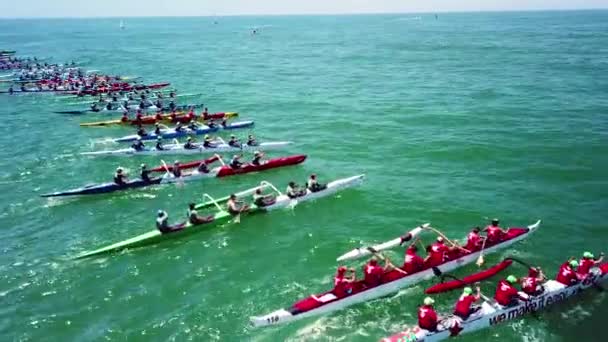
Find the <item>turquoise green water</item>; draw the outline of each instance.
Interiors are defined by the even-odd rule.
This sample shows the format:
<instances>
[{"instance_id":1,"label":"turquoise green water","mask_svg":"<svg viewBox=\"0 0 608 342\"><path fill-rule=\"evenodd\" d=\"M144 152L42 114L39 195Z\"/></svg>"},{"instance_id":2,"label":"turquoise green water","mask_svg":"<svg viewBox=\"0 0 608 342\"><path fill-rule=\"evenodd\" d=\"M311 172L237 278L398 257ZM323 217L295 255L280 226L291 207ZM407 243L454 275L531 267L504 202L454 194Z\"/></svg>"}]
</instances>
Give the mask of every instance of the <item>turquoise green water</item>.
<instances>
[{"instance_id":1,"label":"turquoise green water","mask_svg":"<svg viewBox=\"0 0 608 342\"><path fill-rule=\"evenodd\" d=\"M388 240L427 220L453 237L463 237L470 226L484 223L484 217L499 216L506 225L526 225L543 218L541 231L509 251L486 257L489 264L511 254L541 265L551 274L565 258L590 250L598 252L606 247L608 99L608 12L539 12L535 13L481 14L412 15L261 17L203 18L127 19L121 32L115 19L0 21L0 48L14 48L26 55L49 56L59 62L73 59L105 72L144 76L146 81L169 81L183 92L202 93L211 111L239 111L243 119L256 119L255 134L268 140L295 140L293 147L269 155L309 154L304 165L246 176L69 201L40 200L38 194L108 180L118 163L134 171L141 161L158 165L159 159L86 159L75 154L90 149L92 139L130 134L125 128L81 129L77 122L104 118L100 116L74 118L49 113L65 107L48 96L0 97L0 216L3 236L0 257L0 340L44 340L361 341L376 340L414 322L416 310L428 281L389 298L359 305L337 313L275 328L256 330L248 327L248 317L292 304L296 299L329 288L339 254L361 244ZM241 223L207 231L145 249L77 262L64 260L77 253L133 236L153 228L153 216L159 207L168 210L174 218L181 216L188 201L199 201L205 191L217 197L268 179L281 187L291 179L300 181L313 171L326 181L365 172L369 177L361 188L289 210L243 219ZM606 294L590 293L546 313L465 337L471 341L601 341L596 333L608 314ZM440 310L450 310L457 293L437 297ZM494 285L485 282L482 289L491 294ZM472 266L455 273L461 275L476 269ZM261 28L259 35L250 35L251 27ZM389 255L400 262L401 250Z\"/></svg>"}]
</instances>

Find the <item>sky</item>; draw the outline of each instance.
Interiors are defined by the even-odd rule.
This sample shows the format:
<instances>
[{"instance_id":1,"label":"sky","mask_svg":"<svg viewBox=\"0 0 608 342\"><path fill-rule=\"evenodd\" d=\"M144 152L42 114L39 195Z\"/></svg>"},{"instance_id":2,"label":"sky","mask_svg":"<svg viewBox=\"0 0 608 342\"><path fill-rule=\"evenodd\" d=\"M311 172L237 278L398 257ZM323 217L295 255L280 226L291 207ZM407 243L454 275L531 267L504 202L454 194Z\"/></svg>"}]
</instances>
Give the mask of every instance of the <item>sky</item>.
<instances>
[{"instance_id":1,"label":"sky","mask_svg":"<svg viewBox=\"0 0 608 342\"><path fill-rule=\"evenodd\" d=\"M516 10L540 10L589 9L608 8L608 0L0 0L0 17L7 18L38 17L124 17L147 16L199 16L248 15L311 14L389 13L434 12L489 11Z\"/></svg>"}]
</instances>

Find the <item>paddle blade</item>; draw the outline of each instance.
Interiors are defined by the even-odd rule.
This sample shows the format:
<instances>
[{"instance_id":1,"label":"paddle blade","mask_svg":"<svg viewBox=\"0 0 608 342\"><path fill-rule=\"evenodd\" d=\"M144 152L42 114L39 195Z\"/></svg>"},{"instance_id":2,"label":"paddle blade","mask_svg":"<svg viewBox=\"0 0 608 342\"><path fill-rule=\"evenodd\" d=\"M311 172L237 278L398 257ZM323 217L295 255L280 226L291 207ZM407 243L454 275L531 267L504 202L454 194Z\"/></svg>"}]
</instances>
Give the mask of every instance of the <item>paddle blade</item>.
<instances>
[{"instance_id":1,"label":"paddle blade","mask_svg":"<svg viewBox=\"0 0 608 342\"><path fill-rule=\"evenodd\" d=\"M441 270L437 267L432 267L433 274L438 277L442 276L442 274Z\"/></svg>"},{"instance_id":2,"label":"paddle blade","mask_svg":"<svg viewBox=\"0 0 608 342\"><path fill-rule=\"evenodd\" d=\"M480 267L484 264L484 259L483 255L480 255L476 262L476 264L479 268Z\"/></svg>"}]
</instances>

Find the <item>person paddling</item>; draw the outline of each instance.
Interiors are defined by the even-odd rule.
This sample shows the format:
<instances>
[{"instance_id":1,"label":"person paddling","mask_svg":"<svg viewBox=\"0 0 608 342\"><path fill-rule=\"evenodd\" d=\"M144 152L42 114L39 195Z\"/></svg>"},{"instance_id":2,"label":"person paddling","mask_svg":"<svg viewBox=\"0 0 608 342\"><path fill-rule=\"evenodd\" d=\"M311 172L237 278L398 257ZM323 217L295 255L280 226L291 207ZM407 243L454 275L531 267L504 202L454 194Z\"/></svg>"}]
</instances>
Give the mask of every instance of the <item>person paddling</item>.
<instances>
[{"instance_id":1,"label":"person paddling","mask_svg":"<svg viewBox=\"0 0 608 342\"><path fill-rule=\"evenodd\" d=\"M123 123L128 123L129 121L128 112L124 111L123 111L121 119L122 124Z\"/></svg>"},{"instance_id":2,"label":"person paddling","mask_svg":"<svg viewBox=\"0 0 608 342\"><path fill-rule=\"evenodd\" d=\"M203 147L208 148L216 148L217 146L213 141L213 139L208 135L206 135L204 136Z\"/></svg>"},{"instance_id":3,"label":"person paddling","mask_svg":"<svg viewBox=\"0 0 608 342\"><path fill-rule=\"evenodd\" d=\"M157 138L157 141L155 146L156 150L161 151L165 150L165 149L162 143L162 136L159 135Z\"/></svg>"},{"instance_id":4,"label":"person paddling","mask_svg":"<svg viewBox=\"0 0 608 342\"><path fill-rule=\"evenodd\" d=\"M236 195L235 194L231 194L228 201L227 200L227 205L229 213L233 215L238 215L243 212L249 210L249 206L244 202L238 200Z\"/></svg>"},{"instance_id":5,"label":"person paddling","mask_svg":"<svg viewBox=\"0 0 608 342\"><path fill-rule=\"evenodd\" d=\"M402 269L408 274L412 274L421 271L424 267L424 259L417 254L417 248L415 244L416 243L412 243L406 250L404 258L404 261Z\"/></svg>"},{"instance_id":6,"label":"person paddling","mask_svg":"<svg viewBox=\"0 0 608 342\"><path fill-rule=\"evenodd\" d=\"M520 281L522 288L523 292L530 296L537 296L543 293L544 291L541 283L545 281L546 278L540 267L530 267L527 276L521 278Z\"/></svg>"},{"instance_id":7,"label":"person paddling","mask_svg":"<svg viewBox=\"0 0 608 342\"><path fill-rule=\"evenodd\" d=\"M428 255L425 259L424 262L427 267L435 267L440 265L446 261L449 250L449 247L445 245L443 237L438 236L436 242L432 244L428 250Z\"/></svg>"},{"instance_id":8,"label":"person paddling","mask_svg":"<svg viewBox=\"0 0 608 342\"><path fill-rule=\"evenodd\" d=\"M368 288L375 287L381 284L383 280L383 276L385 272L389 269L391 265L387 258L385 261L385 266L383 267L379 266L376 257L374 257L363 267L364 279L364 283Z\"/></svg>"},{"instance_id":9,"label":"person paddling","mask_svg":"<svg viewBox=\"0 0 608 342\"><path fill-rule=\"evenodd\" d=\"M514 285L518 282L517 278L513 275L510 275L505 279L500 280L497 286L496 291L494 297L497 303L503 306L511 306L519 304L519 299L526 300L520 296L517 290Z\"/></svg>"},{"instance_id":10,"label":"person paddling","mask_svg":"<svg viewBox=\"0 0 608 342\"><path fill-rule=\"evenodd\" d=\"M578 284L580 280L580 278L576 271L579 265L578 261L574 258L570 258L570 259L559 267L558 273L556 277L556 281L567 286Z\"/></svg>"},{"instance_id":11,"label":"person paddling","mask_svg":"<svg viewBox=\"0 0 608 342\"><path fill-rule=\"evenodd\" d=\"M147 183L151 182L150 174L151 172L152 171L148 170L146 164L141 164L140 169L140 176L141 180Z\"/></svg>"},{"instance_id":12,"label":"person paddling","mask_svg":"<svg viewBox=\"0 0 608 342\"><path fill-rule=\"evenodd\" d=\"M179 161L175 161L173 166L172 169L172 173L175 178L179 178L182 176L181 165Z\"/></svg>"},{"instance_id":13,"label":"person paddling","mask_svg":"<svg viewBox=\"0 0 608 342\"><path fill-rule=\"evenodd\" d=\"M305 189L300 189L293 180L288 183L288 185L286 190L286 194L289 198L294 199L301 196L305 195L308 191Z\"/></svg>"},{"instance_id":14,"label":"person paddling","mask_svg":"<svg viewBox=\"0 0 608 342\"><path fill-rule=\"evenodd\" d=\"M186 142L183 147L184 149L189 150L198 149L198 147L197 145L193 143L193 141L192 137L188 137Z\"/></svg>"},{"instance_id":15,"label":"person paddling","mask_svg":"<svg viewBox=\"0 0 608 342\"><path fill-rule=\"evenodd\" d=\"M139 137L143 137L147 136L147 132L146 131L143 127L144 126L138 125L138 128L136 133Z\"/></svg>"},{"instance_id":16,"label":"person paddling","mask_svg":"<svg viewBox=\"0 0 608 342\"><path fill-rule=\"evenodd\" d=\"M595 267L601 264L604 258L604 252L600 253L600 257L596 260L594 256L591 252L584 252L583 254L583 258L579 261L580 266L578 267L577 272L581 277L587 276L591 268Z\"/></svg>"},{"instance_id":17,"label":"person paddling","mask_svg":"<svg viewBox=\"0 0 608 342\"><path fill-rule=\"evenodd\" d=\"M240 142L236 137L235 135L231 135L229 140L228 143L229 146L237 148L241 148L242 146Z\"/></svg>"},{"instance_id":18,"label":"person paddling","mask_svg":"<svg viewBox=\"0 0 608 342\"><path fill-rule=\"evenodd\" d=\"M476 286L476 294L473 294L473 290L469 287L465 287L462 294L457 301L455 305L454 314L466 321L470 316L472 314L480 310L482 306L473 306L474 303L480 300L481 296L481 292L479 286Z\"/></svg>"},{"instance_id":19,"label":"person paddling","mask_svg":"<svg viewBox=\"0 0 608 342\"><path fill-rule=\"evenodd\" d=\"M165 211L161 210L159 210L157 215L156 224L157 229L163 234L174 232L183 229L183 225L179 225L173 226L169 225L168 220L168 215Z\"/></svg>"},{"instance_id":20,"label":"person paddling","mask_svg":"<svg viewBox=\"0 0 608 342\"><path fill-rule=\"evenodd\" d=\"M249 136L248 134L248 139L246 144L249 146L257 146L258 144L254 136L250 134Z\"/></svg>"},{"instance_id":21,"label":"person paddling","mask_svg":"<svg viewBox=\"0 0 608 342\"><path fill-rule=\"evenodd\" d=\"M122 186L126 185L127 181L127 179L125 175L124 174L123 169L122 167L118 167L116 170L114 177L114 183L118 185Z\"/></svg>"},{"instance_id":22,"label":"person paddling","mask_svg":"<svg viewBox=\"0 0 608 342\"><path fill-rule=\"evenodd\" d=\"M198 172L204 174L208 174L210 171L208 167L208 163L207 160L203 160L199 165L197 169Z\"/></svg>"},{"instance_id":23,"label":"person paddling","mask_svg":"<svg viewBox=\"0 0 608 342\"><path fill-rule=\"evenodd\" d=\"M213 221L213 216L207 217L203 217L198 215L197 211L195 209L196 206L195 203L189 203L189 207L187 213L188 221L193 225L197 225L207 223Z\"/></svg>"},{"instance_id":24,"label":"person paddling","mask_svg":"<svg viewBox=\"0 0 608 342\"><path fill-rule=\"evenodd\" d=\"M241 168L243 164L240 160L240 158L243 156L241 155L234 155L229 164L231 168L236 169L237 169Z\"/></svg>"},{"instance_id":25,"label":"person paddling","mask_svg":"<svg viewBox=\"0 0 608 342\"><path fill-rule=\"evenodd\" d=\"M505 240L507 235L507 231L502 229L499 225L499 220L495 218L491 222L491 224L487 226L484 230L487 234L487 239L488 239L487 243L494 244L499 243Z\"/></svg>"},{"instance_id":26,"label":"person paddling","mask_svg":"<svg viewBox=\"0 0 608 342\"><path fill-rule=\"evenodd\" d=\"M145 146L142 140L141 136L137 136L136 140L131 146L132 149L138 152L144 151L145 150Z\"/></svg>"},{"instance_id":27,"label":"person paddling","mask_svg":"<svg viewBox=\"0 0 608 342\"><path fill-rule=\"evenodd\" d=\"M264 195L261 188L257 188L254 193L253 196L253 203L259 207L265 207L271 205L275 203L275 198L272 194L268 194Z\"/></svg>"},{"instance_id":28,"label":"person paddling","mask_svg":"<svg viewBox=\"0 0 608 342\"><path fill-rule=\"evenodd\" d=\"M486 239L480 235L480 227L476 227L472 229L472 231L468 234L467 239L467 243L465 247L469 251L473 252L477 251L481 249L483 244L483 240Z\"/></svg>"},{"instance_id":29,"label":"person paddling","mask_svg":"<svg viewBox=\"0 0 608 342\"><path fill-rule=\"evenodd\" d=\"M324 184L321 184L318 182L316 174L311 174L307 182L307 188L312 192L317 192L325 189L328 187Z\"/></svg>"},{"instance_id":30,"label":"person paddling","mask_svg":"<svg viewBox=\"0 0 608 342\"><path fill-rule=\"evenodd\" d=\"M262 159L264 155L264 154L258 151L255 151L253 160L251 162L252 165L257 166L261 166L263 163Z\"/></svg>"},{"instance_id":31,"label":"person paddling","mask_svg":"<svg viewBox=\"0 0 608 342\"><path fill-rule=\"evenodd\" d=\"M436 302L430 297L426 297L424 300L423 305L419 307L418 312L418 324L419 328L432 332L437 330L438 321L438 317L433 305Z\"/></svg>"},{"instance_id":32,"label":"person paddling","mask_svg":"<svg viewBox=\"0 0 608 342\"><path fill-rule=\"evenodd\" d=\"M334 278L334 287L332 291L336 297L341 298L348 296L352 293L352 284L355 282L356 278L355 270L352 268L348 269L344 266L340 266L337 270L336 275Z\"/></svg>"}]
</instances>

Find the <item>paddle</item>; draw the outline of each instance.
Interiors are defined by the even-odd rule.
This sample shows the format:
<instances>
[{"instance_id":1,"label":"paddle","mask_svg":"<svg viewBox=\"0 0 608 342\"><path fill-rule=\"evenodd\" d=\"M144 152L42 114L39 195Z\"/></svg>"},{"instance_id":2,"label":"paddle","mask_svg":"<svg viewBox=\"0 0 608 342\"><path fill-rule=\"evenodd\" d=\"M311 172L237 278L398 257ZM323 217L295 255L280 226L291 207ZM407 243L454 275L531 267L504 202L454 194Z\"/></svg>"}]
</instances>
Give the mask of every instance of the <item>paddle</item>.
<instances>
[{"instance_id":1,"label":"paddle","mask_svg":"<svg viewBox=\"0 0 608 342\"><path fill-rule=\"evenodd\" d=\"M479 268L480 267L484 264L484 255L487 238L484 238L484 239L480 253L480 254L476 262L476 264Z\"/></svg>"},{"instance_id":2,"label":"paddle","mask_svg":"<svg viewBox=\"0 0 608 342\"><path fill-rule=\"evenodd\" d=\"M400 273L406 275L408 275L408 273L402 270L398 267L394 266L389 260L372 247L370 246L371 247L367 247L367 250L375 256L381 260L388 263L392 268L396 270Z\"/></svg>"},{"instance_id":3,"label":"paddle","mask_svg":"<svg viewBox=\"0 0 608 342\"><path fill-rule=\"evenodd\" d=\"M438 230L434 228L429 226L430 227L423 228L430 230L434 232L440 236L446 241L452 245L452 246L457 248L467 253L470 253L470 251L460 246L446 237L443 233Z\"/></svg>"}]
</instances>

